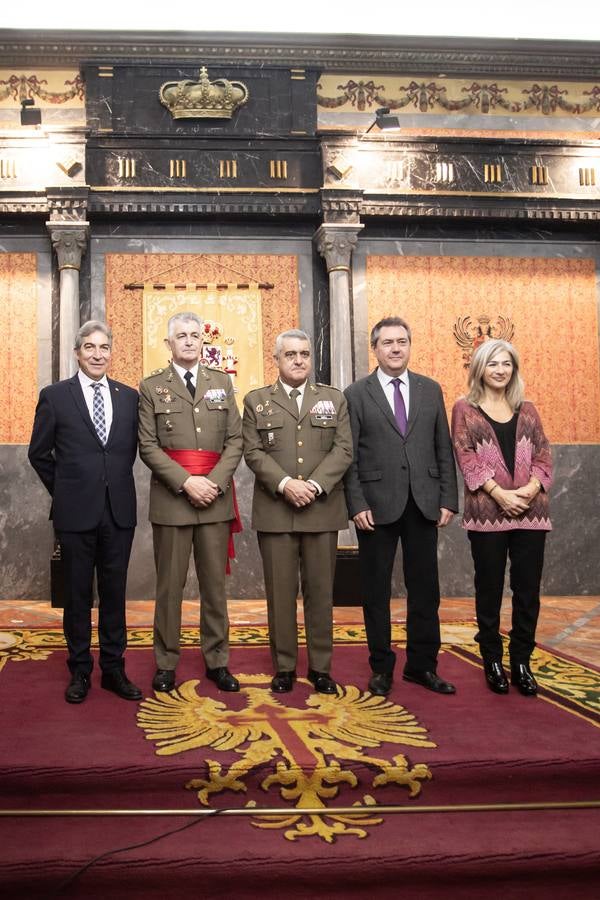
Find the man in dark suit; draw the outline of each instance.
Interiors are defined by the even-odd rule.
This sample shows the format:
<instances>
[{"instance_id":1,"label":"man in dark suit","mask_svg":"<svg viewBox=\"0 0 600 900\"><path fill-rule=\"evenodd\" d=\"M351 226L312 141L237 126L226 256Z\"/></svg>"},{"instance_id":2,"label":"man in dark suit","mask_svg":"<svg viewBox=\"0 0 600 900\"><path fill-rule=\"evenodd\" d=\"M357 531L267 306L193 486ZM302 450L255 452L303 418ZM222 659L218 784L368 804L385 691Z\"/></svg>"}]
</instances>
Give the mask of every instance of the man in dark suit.
<instances>
[{"instance_id":1,"label":"man in dark suit","mask_svg":"<svg viewBox=\"0 0 600 900\"><path fill-rule=\"evenodd\" d=\"M377 322L371 333L371 346L379 363L376 371L346 388L354 446L354 460L344 479L349 512L357 528L364 600L363 607L372 673L368 688L376 695L386 695L391 689L396 655L391 648L391 626L390 603L392 570L399 538L402 544L404 577L407 593L407 657L403 678L443 695L456 692L454 686L438 677L436 670L440 641L438 609L440 600L437 559L437 529L448 525L458 507L456 473L441 387L433 380L407 371L411 344L411 330L402 318L392 317Z\"/></svg>"},{"instance_id":2,"label":"man in dark suit","mask_svg":"<svg viewBox=\"0 0 600 900\"><path fill-rule=\"evenodd\" d=\"M125 600L127 570L136 521L136 495L132 469L137 449L137 391L106 377L112 349L112 333L105 323L91 320L80 327L74 347L80 370L74 377L48 386L41 391L36 411L29 451L29 460L52 497L51 517L60 545L66 580L66 594L63 620L71 679L64 696L68 703L81 703L89 691L93 660L90 650L93 576L96 569L99 600L99 625L101 686L128 700L141 700L141 691L126 677L123 659L126 643Z\"/></svg>"},{"instance_id":3,"label":"man in dark suit","mask_svg":"<svg viewBox=\"0 0 600 900\"><path fill-rule=\"evenodd\" d=\"M243 423L244 451L246 462L255 475L252 523L257 530L264 571L267 600L270 644L275 674L270 685L275 693L291 691L296 674L297 642L296 608L300 571L304 606L308 662L308 678L319 693L336 693L336 685L329 673L332 651L332 590L336 558L338 530L346 527L348 515L344 499L342 477L351 461L352 445L346 400L340 390L309 381L312 366L310 343L305 331L291 330L277 336L274 355L280 372L276 383L250 392L245 399Z\"/></svg>"}]
</instances>

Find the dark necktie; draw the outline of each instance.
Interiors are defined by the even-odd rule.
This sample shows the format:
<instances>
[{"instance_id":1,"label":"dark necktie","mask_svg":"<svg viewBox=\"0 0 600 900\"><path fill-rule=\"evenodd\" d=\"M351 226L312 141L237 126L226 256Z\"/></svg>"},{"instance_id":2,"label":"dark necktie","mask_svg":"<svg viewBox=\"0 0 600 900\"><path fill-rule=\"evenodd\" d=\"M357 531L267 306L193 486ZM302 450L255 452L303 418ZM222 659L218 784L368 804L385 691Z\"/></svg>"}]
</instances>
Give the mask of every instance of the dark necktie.
<instances>
[{"instance_id":1,"label":"dark necktie","mask_svg":"<svg viewBox=\"0 0 600 900\"><path fill-rule=\"evenodd\" d=\"M297 389L295 388L290 391L290 397L294 402L299 412L299 407L297 399L300 396L301 392Z\"/></svg>"},{"instance_id":2,"label":"dark necktie","mask_svg":"<svg viewBox=\"0 0 600 900\"><path fill-rule=\"evenodd\" d=\"M192 374L189 370L185 374L184 379L186 383L186 386L193 399L195 396L195 388L192 382Z\"/></svg>"},{"instance_id":3,"label":"dark necktie","mask_svg":"<svg viewBox=\"0 0 600 900\"><path fill-rule=\"evenodd\" d=\"M397 424L400 431L403 436L406 434L407 426L407 420L405 403L400 388L400 378L395 378L391 380L394 387L394 413Z\"/></svg>"},{"instance_id":4,"label":"dark necktie","mask_svg":"<svg viewBox=\"0 0 600 900\"><path fill-rule=\"evenodd\" d=\"M94 390L92 413L93 423L97 434L102 444L105 445L107 440L104 401L101 393L102 389L100 384L94 383L92 386Z\"/></svg>"}]
</instances>

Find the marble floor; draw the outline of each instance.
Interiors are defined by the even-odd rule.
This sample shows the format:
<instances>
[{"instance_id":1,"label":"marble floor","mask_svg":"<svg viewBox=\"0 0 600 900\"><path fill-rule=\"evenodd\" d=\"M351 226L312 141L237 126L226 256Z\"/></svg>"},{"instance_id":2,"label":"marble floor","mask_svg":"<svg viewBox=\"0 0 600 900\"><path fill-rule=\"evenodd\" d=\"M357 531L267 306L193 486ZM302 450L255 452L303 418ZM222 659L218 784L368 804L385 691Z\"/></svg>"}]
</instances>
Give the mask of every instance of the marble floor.
<instances>
[{"instance_id":1,"label":"marble floor","mask_svg":"<svg viewBox=\"0 0 600 900\"><path fill-rule=\"evenodd\" d=\"M590 663L600 668L600 597L596 596L543 597L537 635L540 643L584 662ZM52 608L49 602L13 601L0 601L0 629L60 625L63 610ZM440 611L443 640L459 643L472 641L474 629L470 625L458 624L472 621L474 614L473 599L443 599ZM231 622L241 624L262 624L266 622L266 605L264 600L230 600L229 611ZM127 612L128 624L132 626L152 625L154 601L130 601ZM361 609L354 607L335 607L334 612L335 623L354 623L362 621ZM195 625L198 621L198 601L184 601L182 624ZM405 603L401 600L392 600L392 614L395 621L403 621L405 614ZM510 630L510 601L506 598L502 613L502 623L505 630ZM303 616L299 609L299 620Z\"/></svg>"}]
</instances>

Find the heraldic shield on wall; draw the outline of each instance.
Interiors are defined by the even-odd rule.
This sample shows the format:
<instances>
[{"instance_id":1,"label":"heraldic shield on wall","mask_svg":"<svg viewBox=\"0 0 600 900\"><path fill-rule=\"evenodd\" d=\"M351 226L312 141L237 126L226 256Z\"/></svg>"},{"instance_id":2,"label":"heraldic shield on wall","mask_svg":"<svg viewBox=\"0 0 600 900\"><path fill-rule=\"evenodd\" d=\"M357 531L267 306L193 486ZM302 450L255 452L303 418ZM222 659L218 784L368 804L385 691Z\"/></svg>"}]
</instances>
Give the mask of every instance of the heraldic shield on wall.
<instances>
[{"instance_id":1,"label":"heraldic shield on wall","mask_svg":"<svg viewBox=\"0 0 600 900\"><path fill-rule=\"evenodd\" d=\"M202 288L167 285L159 290L151 285L144 285L143 308L143 357L144 377L167 365L171 356L164 343L169 318L178 312L194 312L204 320L203 343L200 363L209 368L219 369L230 375L239 407L247 392L263 384L263 365L261 295L257 284L250 284L248 288L239 288L235 285Z\"/></svg>"}]
</instances>

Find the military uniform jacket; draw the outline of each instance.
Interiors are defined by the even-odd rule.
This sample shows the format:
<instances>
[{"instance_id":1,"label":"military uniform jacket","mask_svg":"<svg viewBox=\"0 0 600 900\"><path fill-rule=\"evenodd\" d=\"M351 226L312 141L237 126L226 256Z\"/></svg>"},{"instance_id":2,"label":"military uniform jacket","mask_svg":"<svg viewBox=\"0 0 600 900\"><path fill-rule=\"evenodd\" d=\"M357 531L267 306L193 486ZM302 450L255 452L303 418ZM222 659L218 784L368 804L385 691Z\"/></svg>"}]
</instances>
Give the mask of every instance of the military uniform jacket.
<instances>
[{"instance_id":1,"label":"military uniform jacket","mask_svg":"<svg viewBox=\"0 0 600 900\"><path fill-rule=\"evenodd\" d=\"M290 399L278 380L275 384L252 391L245 397L243 418L244 458L256 477L253 497L252 526L260 531L281 533L335 531L348 527L348 515L343 491L342 478L352 459L352 441L346 400L340 391L332 387L307 382L300 413L295 400ZM317 482L324 491L309 507L298 509L289 504L276 489L285 476Z\"/></svg>"},{"instance_id":2,"label":"military uniform jacket","mask_svg":"<svg viewBox=\"0 0 600 900\"><path fill-rule=\"evenodd\" d=\"M140 387L139 432L139 452L141 458L151 471L149 518L154 524L173 525L201 524L231 520L234 516L231 485L234 472L242 455L241 421L235 399L231 380L227 374L199 365L195 397L191 397L189 391L172 366L154 373L142 381ZM195 508L180 489L190 475L182 466L167 455L162 448L177 450L205 450L221 453L221 458L206 476L220 487L222 494L208 508Z\"/></svg>"}]
</instances>

